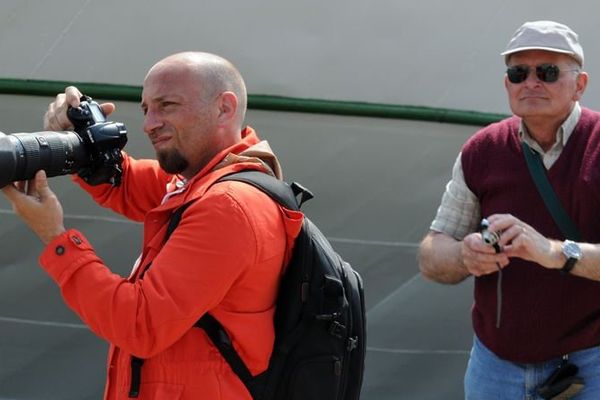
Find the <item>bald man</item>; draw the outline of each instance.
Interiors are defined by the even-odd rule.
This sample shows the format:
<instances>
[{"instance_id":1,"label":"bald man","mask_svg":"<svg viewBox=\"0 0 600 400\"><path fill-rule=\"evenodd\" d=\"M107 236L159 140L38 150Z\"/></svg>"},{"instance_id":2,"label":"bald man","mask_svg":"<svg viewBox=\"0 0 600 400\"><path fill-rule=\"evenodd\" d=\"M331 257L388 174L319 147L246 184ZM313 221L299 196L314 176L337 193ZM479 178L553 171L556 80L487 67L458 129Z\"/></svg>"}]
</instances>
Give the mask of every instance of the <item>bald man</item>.
<instances>
[{"instance_id":1,"label":"bald man","mask_svg":"<svg viewBox=\"0 0 600 400\"><path fill-rule=\"evenodd\" d=\"M259 374L267 368L274 341L273 317L279 280L302 222L302 214L282 208L263 193L247 184L229 181L214 183L223 176L241 170L257 170L281 178L281 167L266 141L260 141L253 128L243 126L246 107L246 88L240 73L229 61L209 53L186 52L172 55L156 63L144 78L141 107L144 115L144 129L156 152L156 160L137 160L123 152L123 178L120 186L105 184L91 186L75 175L74 179L97 203L144 225L143 250L129 277L118 277L105 265L81 232L64 227L62 208L41 170L29 184L17 183L2 188L17 213L46 245L39 262L58 285L65 301L96 334L110 342L105 399L251 399L250 394L201 329L193 326L207 311L222 324L233 340L234 346L253 375ZM44 117L44 129L60 131L74 129L66 114L67 106L78 107L82 94L76 87L69 87L50 105ZM169 220L175 209L187 207L177 228L165 243L165 235ZM115 110L114 104L100 105L107 116Z\"/></svg>"}]
</instances>

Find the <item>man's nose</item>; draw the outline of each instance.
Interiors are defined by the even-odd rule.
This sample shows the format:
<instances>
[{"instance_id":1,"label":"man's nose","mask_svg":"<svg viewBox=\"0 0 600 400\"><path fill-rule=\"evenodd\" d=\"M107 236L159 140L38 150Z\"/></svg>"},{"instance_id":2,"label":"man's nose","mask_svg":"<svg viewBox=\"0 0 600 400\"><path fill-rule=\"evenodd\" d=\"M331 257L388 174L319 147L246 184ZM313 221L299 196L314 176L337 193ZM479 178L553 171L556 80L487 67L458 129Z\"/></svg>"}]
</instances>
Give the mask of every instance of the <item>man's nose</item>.
<instances>
[{"instance_id":1,"label":"man's nose","mask_svg":"<svg viewBox=\"0 0 600 400\"><path fill-rule=\"evenodd\" d=\"M160 128L163 124L162 120L157 116L155 112L148 111L144 117L143 128L144 130L147 134L151 134L155 129Z\"/></svg>"}]
</instances>

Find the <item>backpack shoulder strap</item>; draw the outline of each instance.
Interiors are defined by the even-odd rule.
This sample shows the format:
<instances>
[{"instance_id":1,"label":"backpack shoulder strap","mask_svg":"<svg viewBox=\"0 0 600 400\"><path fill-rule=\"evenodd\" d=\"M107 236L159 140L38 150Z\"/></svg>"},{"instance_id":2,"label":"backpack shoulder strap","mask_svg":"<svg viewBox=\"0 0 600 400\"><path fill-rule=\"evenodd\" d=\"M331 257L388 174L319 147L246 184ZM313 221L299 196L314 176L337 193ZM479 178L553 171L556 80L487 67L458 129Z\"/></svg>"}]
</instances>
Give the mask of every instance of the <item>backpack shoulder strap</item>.
<instances>
[{"instance_id":1,"label":"backpack shoulder strap","mask_svg":"<svg viewBox=\"0 0 600 400\"><path fill-rule=\"evenodd\" d=\"M231 340L221 323L209 313L205 313L193 326L202 328L206 333L209 338L235 373L254 397L254 390L255 380L248 368L235 349Z\"/></svg>"},{"instance_id":2,"label":"backpack shoulder strap","mask_svg":"<svg viewBox=\"0 0 600 400\"><path fill-rule=\"evenodd\" d=\"M244 171L223 176L212 184L224 181L240 181L251 185L268 195L279 204L291 210L298 210L302 203L313 197L312 193L307 189L296 183L290 185L267 174L259 171ZM253 377L248 368L235 349L227 333L221 323L209 313L205 313L193 326L202 328L236 374L254 397L259 387L264 384L261 377ZM144 360L132 356L131 363L132 380L130 391L130 397L138 397L141 379L141 367ZM164 240L166 242L179 224L183 213L194 202L190 202L178 208L174 211L170 218ZM295 197L300 195L300 201Z\"/></svg>"},{"instance_id":3,"label":"backpack shoulder strap","mask_svg":"<svg viewBox=\"0 0 600 400\"><path fill-rule=\"evenodd\" d=\"M286 208L293 210L299 210L303 203L314 197L311 191L296 182L289 184L263 172L252 170L248 170L223 176L216 182L227 181L237 181L244 182L251 185L260 190L269 196L275 201ZM300 198L298 201L298 195Z\"/></svg>"},{"instance_id":4,"label":"backpack shoulder strap","mask_svg":"<svg viewBox=\"0 0 600 400\"><path fill-rule=\"evenodd\" d=\"M164 241L166 242L168 240L175 229L179 225L183 212L194 202L189 202L176 209L171 215L167 228L165 235Z\"/></svg>"},{"instance_id":5,"label":"backpack shoulder strap","mask_svg":"<svg viewBox=\"0 0 600 400\"><path fill-rule=\"evenodd\" d=\"M225 181L237 181L246 183L262 191L283 207L293 210L299 210L303 203L314 196L310 191L297 183L290 185L267 174L259 171L249 170L226 175L218 179L214 183ZM253 396L264 386L264 376L254 377L235 349L229 336L220 322L209 313L205 313L194 325L204 330L211 341L246 387ZM165 236L166 242L179 223L183 213L193 202L189 202L174 211L170 219ZM296 199L299 195L300 200Z\"/></svg>"},{"instance_id":6,"label":"backpack shoulder strap","mask_svg":"<svg viewBox=\"0 0 600 400\"><path fill-rule=\"evenodd\" d=\"M213 182L213 184L224 181L238 181L247 183L262 191L268 195L274 200L288 209L298 210L301 203L312 197L312 193L307 189L296 183L289 185L288 184L260 171L249 170L225 175ZM170 218L164 240L166 242L180 222L183 212L194 202L192 201L183 205L175 210L172 214ZM298 193L307 198L303 200L299 203L296 197Z\"/></svg>"}]
</instances>

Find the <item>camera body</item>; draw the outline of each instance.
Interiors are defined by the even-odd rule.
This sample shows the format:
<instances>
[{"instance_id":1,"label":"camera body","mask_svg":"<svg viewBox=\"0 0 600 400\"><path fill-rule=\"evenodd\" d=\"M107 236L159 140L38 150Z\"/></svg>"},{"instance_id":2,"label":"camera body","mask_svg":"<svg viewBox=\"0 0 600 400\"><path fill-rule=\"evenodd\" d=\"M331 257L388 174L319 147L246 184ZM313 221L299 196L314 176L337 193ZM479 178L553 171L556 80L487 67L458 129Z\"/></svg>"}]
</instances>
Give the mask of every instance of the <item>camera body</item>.
<instances>
[{"instance_id":1,"label":"camera body","mask_svg":"<svg viewBox=\"0 0 600 400\"><path fill-rule=\"evenodd\" d=\"M98 103L85 95L77 108L69 108L67 114L74 126L76 132L82 140L87 150L89 164L79 166L77 170L78 175L88 183L92 185L109 182L115 186L120 184L122 173L121 164L123 160L121 151L127 142L127 130L123 123L107 121Z\"/></svg>"},{"instance_id":2,"label":"camera body","mask_svg":"<svg viewBox=\"0 0 600 400\"><path fill-rule=\"evenodd\" d=\"M485 217L480 223L479 230L481 234L483 242L488 245L494 247L497 253L500 252L500 247L499 243L501 234L501 232L495 232L489 230L490 223Z\"/></svg>"},{"instance_id":3,"label":"camera body","mask_svg":"<svg viewBox=\"0 0 600 400\"><path fill-rule=\"evenodd\" d=\"M121 151L127 141L127 132L124 124L107 121L98 104L85 95L78 108L69 108L67 115L74 125L74 132L49 132L15 133L7 135L0 133L0 188L11 182L28 180L34 177L36 172L43 169L48 177L76 173L91 185L110 183L116 186L120 184L122 173L121 167L122 159Z\"/></svg>"}]
</instances>

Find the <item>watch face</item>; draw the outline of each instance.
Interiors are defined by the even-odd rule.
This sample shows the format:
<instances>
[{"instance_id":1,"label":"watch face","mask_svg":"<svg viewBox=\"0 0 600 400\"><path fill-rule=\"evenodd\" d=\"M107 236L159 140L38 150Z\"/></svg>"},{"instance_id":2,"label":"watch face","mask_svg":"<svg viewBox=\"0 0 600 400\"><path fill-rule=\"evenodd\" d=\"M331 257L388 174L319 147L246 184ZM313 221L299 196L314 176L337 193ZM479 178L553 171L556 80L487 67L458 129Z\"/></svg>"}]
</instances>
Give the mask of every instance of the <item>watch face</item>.
<instances>
[{"instance_id":1,"label":"watch face","mask_svg":"<svg viewBox=\"0 0 600 400\"><path fill-rule=\"evenodd\" d=\"M566 240L563 244L563 245L562 249L564 254L567 258L571 258L580 259L582 254L581 250L578 244L575 242L568 240Z\"/></svg>"}]
</instances>

